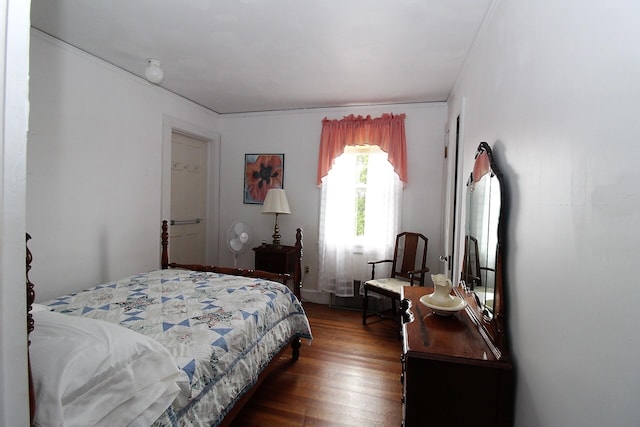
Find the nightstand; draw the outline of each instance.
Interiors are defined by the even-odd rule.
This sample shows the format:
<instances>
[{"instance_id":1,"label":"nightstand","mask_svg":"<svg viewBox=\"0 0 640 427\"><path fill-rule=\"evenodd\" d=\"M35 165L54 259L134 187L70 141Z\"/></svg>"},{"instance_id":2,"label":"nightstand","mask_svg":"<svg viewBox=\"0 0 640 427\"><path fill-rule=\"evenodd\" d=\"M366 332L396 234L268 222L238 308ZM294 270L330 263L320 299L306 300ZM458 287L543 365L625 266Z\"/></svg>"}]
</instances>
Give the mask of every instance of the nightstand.
<instances>
[{"instance_id":1,"label":"nightstand","mask_svg":"<svg viewBox=\"0 0 640 427\"><path fill-rule=\"evenodd\" d=\"M255 269L282 274L289 273L294 279L295 275L296 255L297 252L295 246L278 245L280 246L264 244L260 246L253 248L255 255ZM300 290L300 284L293 279L294 284L293 289L294 293L299 300L301 299Z\"/></svg>"}]
</instances>

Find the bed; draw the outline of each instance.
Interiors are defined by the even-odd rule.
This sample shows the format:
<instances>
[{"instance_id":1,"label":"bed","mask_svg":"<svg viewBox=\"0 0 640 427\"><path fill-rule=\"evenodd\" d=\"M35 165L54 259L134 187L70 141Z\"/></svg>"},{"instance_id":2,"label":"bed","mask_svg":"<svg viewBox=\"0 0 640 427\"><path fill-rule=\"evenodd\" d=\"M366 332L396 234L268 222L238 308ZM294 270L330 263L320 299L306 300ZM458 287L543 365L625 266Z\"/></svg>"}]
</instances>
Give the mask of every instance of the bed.
<instances>
[{"instance_id":1,"label":"bed","mask_svg":"<svg viewBox=\"0 0 640 427\"><path fill-rule=\"evenodd\" d=\"M167 223L163 220L161 237L162 245L161 269L102 284L34 305L34 288L28 277L31 266L31 254L27 248L27 292L29 308L27 323L30 334L30 391L33 425L55 425L208 426L228 425L270 371L291 347L291 361L298 360L301 339L312 340L309 323L300 302L286 284L300 279L298 265L294 276L242 269L169 263ZM302 234L298 228L296 239L299 264L302 254Z\"/></svg>"}]
</instances>

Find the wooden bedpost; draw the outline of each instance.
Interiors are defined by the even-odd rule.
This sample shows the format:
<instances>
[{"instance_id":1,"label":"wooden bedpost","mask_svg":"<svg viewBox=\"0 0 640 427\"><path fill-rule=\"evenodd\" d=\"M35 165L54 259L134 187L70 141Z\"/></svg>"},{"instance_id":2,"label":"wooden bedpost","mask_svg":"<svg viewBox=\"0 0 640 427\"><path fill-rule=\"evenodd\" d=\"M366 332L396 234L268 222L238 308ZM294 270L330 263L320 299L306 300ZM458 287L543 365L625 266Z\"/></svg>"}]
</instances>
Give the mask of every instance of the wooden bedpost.
<instances>
[{"instance_id":1,"label":"wooden bedpost","mask_svg":"<svg viewBox=\"0 0 640 427\"><path fill-rule=\"evenodd\" d=\"M29 272L31 268L32 258L32 254L28 247L28 242L32 237L26 232L26 283L27 315L27 340L28 346L30 345L29 334L33 331L35 326L33 316L31 312L35 297L34 285L30 281L29 276ZM29 397L30 419L31 426L33 425L35 420L35 407L36 409L35 391L33 385L32 373L31 369L29 351L28 353L28 375Z\"/></svg>"},{"instance_id":2,"label":"wooden bedpost","mask_svg":"<svg viewBox=\"0 0 640 427\"><path fill-rule=\"evenodd\" d=\"M167 220L163 220L162 222L161 245L162 245L161 266L162 269L167 269L169 265L168 250L168 224Z\"/></svg>"},{"instance_id":3,"label":"wooden bedpost","mask_svg":"<svg viewBox=\"0 0 640 427\"><path fill-rule=\"evenodd\" d=\"M298 292L295 292L299 300L302 301L300 290L302 286L302 267L303 253L302 232L302 228L296 228L296 240L295 245L297 258L294 271L294 289Z\"/></svg>"},{"instance_id":4,"label":"wooden bedpost","mask_svg":"<svg viewBox=\"0 0 640 427\"><path fill-rule=\"evenodd\" d=\"M291 343L292 353L292 360L296 362L299 358L300 354L301 343L301 339L299 337L295 337L292 341Z\"/></svg>"}]
</instances>

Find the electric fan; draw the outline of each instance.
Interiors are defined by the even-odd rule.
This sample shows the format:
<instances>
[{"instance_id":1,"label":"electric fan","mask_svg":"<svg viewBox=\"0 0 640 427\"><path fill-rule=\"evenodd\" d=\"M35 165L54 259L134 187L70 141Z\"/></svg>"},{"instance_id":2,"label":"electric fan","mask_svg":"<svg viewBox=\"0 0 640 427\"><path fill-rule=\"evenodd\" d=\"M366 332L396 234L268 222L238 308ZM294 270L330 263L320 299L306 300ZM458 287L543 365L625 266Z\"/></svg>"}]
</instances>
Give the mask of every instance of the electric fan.
<instances>
[{"instance_id":1,"label":"electric fan","mask_svg":"<svg viewBox=\"0 0 640 427\"><path fill-rule=\"evenodd\" d=\"M234 268L237 268L237 255L242 253L249 249L251 245L252 233L251 227L247 224L242 222L236 221L229 228L227 234L227 245L229 249L234 255Z\"/></svg>"}]
</instances>

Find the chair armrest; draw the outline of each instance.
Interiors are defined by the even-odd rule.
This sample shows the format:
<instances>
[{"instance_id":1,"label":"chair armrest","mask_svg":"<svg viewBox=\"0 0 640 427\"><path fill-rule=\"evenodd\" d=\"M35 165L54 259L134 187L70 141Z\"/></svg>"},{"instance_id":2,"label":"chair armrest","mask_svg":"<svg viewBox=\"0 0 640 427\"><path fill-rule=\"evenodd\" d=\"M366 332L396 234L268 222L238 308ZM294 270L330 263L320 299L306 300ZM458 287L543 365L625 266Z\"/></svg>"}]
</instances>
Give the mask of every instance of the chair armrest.
<instances>
[{"instance_id":1,"label":"chair armrest","mask_svg":"<svg viewBox=\"0 0 640 427\"><path fill-rule=\"evenodd\" d=\"M393 262L393 260L381 260L377 261L368 261L367 264L375 265L376 264L386 262Z\"/></svg>"},{"instance_id":2,"label":"chair armrest","mask_svg":"<svg viewBox=\"0 0 640 427\"><path fill-rule=\"evenodd\" d=\"M408 272L410 280L410 285L413 286L414 278L414 276L418 274L422 275L430 271L431 270L427 267L428 268L413 270ZM422 282L421 285L424 285L424 279L422 279L421 282Z\"/></svg>"},{"instance_id":3,"label":"chair armrest","mask_svg":"<svg viewBox=\"0 0 640 427\"><path fill-rule=\"evenodd\" d=\"M388 262L392 263L394 261L392 260L381 260L377 261L369 261L366 263L372 266L372 270L371 279L373 280L375 277L375 265L381 263L388 263Z\"/></svg>"}]
</instances>

